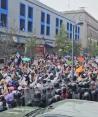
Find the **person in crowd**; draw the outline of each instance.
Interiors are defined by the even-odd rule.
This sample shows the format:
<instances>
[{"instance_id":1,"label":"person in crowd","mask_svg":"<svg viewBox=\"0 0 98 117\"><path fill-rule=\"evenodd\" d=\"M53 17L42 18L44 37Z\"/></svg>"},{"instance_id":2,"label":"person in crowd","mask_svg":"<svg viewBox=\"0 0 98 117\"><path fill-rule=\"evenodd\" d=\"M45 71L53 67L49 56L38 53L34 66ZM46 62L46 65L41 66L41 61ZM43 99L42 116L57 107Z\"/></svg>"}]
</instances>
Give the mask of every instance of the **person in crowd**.
<instances>
[{"instance_id":1,"label":"person in crowd","mask_svg":"<svg viewBox=\"0 0 98 117\"><path fill-rule=\"evenodd\" d=\"M84 57L84 60L81 62L78 57L74 57L74 63L75 61L74 70L74 75L72 75L72 65L71 58L70 56L60 57L55 54L50 54L52 55L47 54L45 58L42 58L31 61L23 61L23 58L18 52L14 57L10 58L10 59L6 65L1 69L0 70L0 111L4 110L7 108L12 108L16 106L26 105L27 104L44 107L55 102L66 99L80 99L98 101L98 63L97 63L95 58Z\"/></svg>"}]
</instances>

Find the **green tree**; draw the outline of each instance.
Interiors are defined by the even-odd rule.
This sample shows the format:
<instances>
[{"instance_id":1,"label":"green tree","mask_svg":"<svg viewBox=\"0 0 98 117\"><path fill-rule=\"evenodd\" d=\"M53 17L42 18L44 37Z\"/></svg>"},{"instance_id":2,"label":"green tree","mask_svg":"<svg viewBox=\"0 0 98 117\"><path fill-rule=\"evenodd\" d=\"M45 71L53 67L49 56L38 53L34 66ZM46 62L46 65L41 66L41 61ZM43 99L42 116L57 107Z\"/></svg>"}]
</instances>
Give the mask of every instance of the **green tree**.
<instances>
[{"instance_id":1,"label":"green tree","mask_svg":"<svg viewBox=\"0 0 98 117\"><path fill-rule=\"evenodd\" d=\"M71 49L71 43L69 39L68 40L67 35L64 25L62 25L60 31L56 36L56 47L57 51L59 54L63 54L68 53Z\"/></svg>"},{"instance_id":2,"label":"green tree","mask_svg":"<svg viewBox=\"0 0 98 117\"><path fill-rule=\"evenodd\" d=\"M15 54L17 51L16 43L14 39L17 39L17 36L14 35L16 35L18 31L18 27L16 23L15 24L16 20L13 20L10 27L8 28L10 29L5 28L4 30L4 34L0 34L0 48L1 52L0 50L0 56L5 57L3 58L8 58L13 55L11 54Z\"/></svg>"},{"instance_id":3,"label":"green tree","mask_svg":"<svg viewBox=\"0 0 98 117\"><path fill-rule=\"evenodd\" d=\"M90 52L92 52L92 56L98 56L98 46L95 41L94 43L93 41L92 48L91 47L92 51Z\"/></svg>"},{"instance_id":4,"label":"green tree","mask_svg":"<svg viewBox=\"0 0 98 117\"><path fill-rule=\"evenodd\" d=\"M89 37L88 42L88 51L91 56L92 54L92 41Z\"/></svg>"},{"instance_id":5,"label":"green tree","mask_svg":"<svg viewBox=\"0 0 98 117\"><path fill-rule=\"evenodd\" d=\"M77 56L81 54L83 54L83 50L81 50L82 48L80 43L76 42L74 42L74 55Z\"/></svg>"},{"instance_id":6,"label":"green tree","mask_svg":"<svg viewBox=\"0 0 98 117\"><path fill-rule=\"evenodd\" d=\"M97 42L90 39L88 41L88 51L91 56L95 56L98 55L98 46Z\"/></svg>"},{"instance_id":7,"label":"green tree","mask_svg":"<svg viewBox=\"0 0 98 117\"><path fill-rule=\"evenodd\" d=\"M32 37L27 41L26 40L25 49L25 55L30 57L34 57L35 55L36 43L36 38L34 36Z\"/></svg>"}]
</instances>

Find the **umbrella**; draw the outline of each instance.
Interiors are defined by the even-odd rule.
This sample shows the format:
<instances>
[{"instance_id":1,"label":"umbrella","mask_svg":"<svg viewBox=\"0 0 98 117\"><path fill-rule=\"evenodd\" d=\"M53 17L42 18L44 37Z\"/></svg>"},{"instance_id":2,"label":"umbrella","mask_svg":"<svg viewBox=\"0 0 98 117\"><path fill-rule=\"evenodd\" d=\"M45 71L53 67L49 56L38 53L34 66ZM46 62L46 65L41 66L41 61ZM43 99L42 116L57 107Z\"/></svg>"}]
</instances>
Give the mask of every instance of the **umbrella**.
<instances>
[{"instance_id":1,"label":"umbrella","mask_svg":"<svg viewBox=\"0 0 98 117\"><path fill-rule=\"evenodd\" d=\"M65 62L68 64L69 65L73 64L72 63L72 61L69 60Z\"/></svg>"},{"instance_id":2,"label":"umbrella","mask_svg":"<svg viewBox=\"0 0 98 117\"><path fill-rule=\"evenodd\" d=\"M22 61L27 62L29 62L31 59L27 57L23 58L22 57Z\"/></svg>"}]
</instances>

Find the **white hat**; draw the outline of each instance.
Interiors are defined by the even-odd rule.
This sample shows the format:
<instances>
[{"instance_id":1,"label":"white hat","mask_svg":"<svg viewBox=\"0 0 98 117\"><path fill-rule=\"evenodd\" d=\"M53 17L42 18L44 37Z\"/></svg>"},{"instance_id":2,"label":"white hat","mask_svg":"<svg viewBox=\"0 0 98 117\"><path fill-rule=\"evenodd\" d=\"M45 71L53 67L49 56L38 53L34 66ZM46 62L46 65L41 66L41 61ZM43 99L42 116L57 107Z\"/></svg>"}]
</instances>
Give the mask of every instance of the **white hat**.
<instances>
[{"instance_id":1,"label":"white hat","mask_svg":"<svg viewBox=\"0 0 98 117\"><path fill-rule=\"evenodd\" d=\"M20 86L19 85L18 90L22 90L22 87Z\"/></svg>"}]
</instances>

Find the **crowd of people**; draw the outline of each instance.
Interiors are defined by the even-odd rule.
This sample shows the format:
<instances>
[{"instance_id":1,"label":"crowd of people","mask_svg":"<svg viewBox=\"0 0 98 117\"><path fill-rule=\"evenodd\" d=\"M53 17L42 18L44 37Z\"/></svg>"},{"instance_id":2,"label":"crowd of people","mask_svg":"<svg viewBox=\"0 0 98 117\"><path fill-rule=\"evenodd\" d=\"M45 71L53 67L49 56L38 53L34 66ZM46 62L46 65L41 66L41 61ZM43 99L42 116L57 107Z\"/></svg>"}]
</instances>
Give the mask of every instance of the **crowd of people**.
<instances>
[{"instance_id":1,"label":"crowd of people","mask_svg":"<svg viewBox=\"0 0 98 117\"><path fill-rule=\"evenodd\" d=\"M54 54L48 55L48 54L43 58L36 59L28 61L23 61L23 57L18 54L14 55L16 56L10 58L10 60L6 63L2 69L0 69L0 111L1 111L18 106L23 106L27 105L34 106L39 106L44 107L58 101L65 99L82 99L87 100L98 101L98 62L95 57L87 57L89 56L83 57L83 58L82 62L79 57L74 57L74 70L72 66L72 61L70 56L60 57Z\"/></svg>"}]
</instances>

